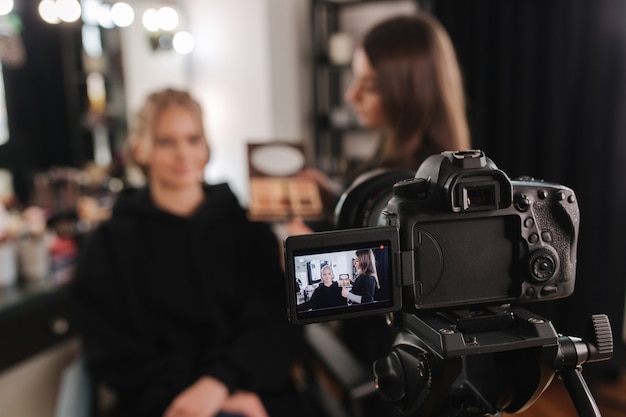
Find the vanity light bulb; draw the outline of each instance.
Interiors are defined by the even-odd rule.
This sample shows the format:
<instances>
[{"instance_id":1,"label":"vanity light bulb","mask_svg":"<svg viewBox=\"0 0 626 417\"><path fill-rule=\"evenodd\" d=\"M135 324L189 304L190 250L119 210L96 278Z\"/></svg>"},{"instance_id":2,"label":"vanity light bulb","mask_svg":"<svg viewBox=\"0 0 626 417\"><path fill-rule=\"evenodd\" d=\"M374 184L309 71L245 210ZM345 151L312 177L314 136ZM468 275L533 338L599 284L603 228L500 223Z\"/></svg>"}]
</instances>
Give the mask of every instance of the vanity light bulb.
<instances>
[{"instance_id":1,"label":"vanity light bulb","mask_svg":"<svg viewBox=\"0 0 626 417\"><path fill-rule=\"evenodd\" d=\"M39 14L42 19L46 22L51 24L55 24L60 23L60 20L57 11L57 5L56 1L52 0L43 0L39 3L38 10Z\"/></svg>"},{"instance_id":2,"label":"vanity light bulb","mask_svg":"<svg viewBox=\"0 0 626 417\"><path fill-rule=\"evenodd\" d=\"M0 15L6 15L10 13L13 9L14 5L14 1L12 0L0 0Z\"/></svg>"},{"instance_id":3,"label":"vanity light bulb","mask_svg":"<svg viewBox=\"0 0 626 417\"><path fill-rule=\"evenodd\" d=\"M175 51L183 55L192 52L195 46L195 41L193 36L188 32L184 31L180 31L175 34L173 38L173 47Z\"/></svg>"},{"instance_id":4,"label":"vanity light bulb","mask_svg":"<svg viewBox=\"0 0 626 417\"><path fill-rule=\"evenodd\" d=\"M81 4L82 8L82 19L85 24L89 25L94 26L98 25L97 17L99 9L101 4L99 0L82 0Z\"/></svg>"},{"instance_id":5,"label":"vanity light bulb","mask_svg":"<svg viewBox=\"0 0 626 417\"><path fill-rule=\"evenodd\" d=\"M159 26L157 14L157 10L150 8L145 11L142 17L142 22L145 29L150 32L156 32L159 30Z\"/></svg>"},{"instance_id":6,"label":"vanity light bulb","mask_svg":"<svg viewBox=\"0 0 626 417\"><path fill-rule=\"evenodd\" d=\"M67 22L75 22L80 18L82 9L78 1L76 0L57 0L56 5L58 16L62 21Z\"/></svg>"},{"instance_id":7,"label":"vanity light bulb","mask_svg":"<svg viewBox=\"0 0 626 417\"><path fill-rule=\"evenodd\" d=\"M119 27L125 27L130 26L133 22L135 17L133 8L127 3L123 2L116 2L111 8L111 14L112 20L115 25Z\"/></svg>"},{"instance_id":8,"label":"vanity light bulb","mask_svg":"<svg viewBox=\"0 0 626 417\"><path fill-rule=\"evenodd\" d=\"M111 5L106 3L102 3L98 8L97 14L96 18L99 25L104 28L111 29L115 27L112 17L111 9Z\"/></svg>"},{"instance_id":9,"label":"vanity light bulb","mask_svg":"<svg viewBox=\"0 0 626 417\"><path fill-rule=\"evenodd\" d=\"M165 6L160 8L157 12L157 16L158 24L159 28L165 31L171 31L175 29L178 25L179 21L179 17L177 12L173 8Z\"/></svg>"}]
</instances>

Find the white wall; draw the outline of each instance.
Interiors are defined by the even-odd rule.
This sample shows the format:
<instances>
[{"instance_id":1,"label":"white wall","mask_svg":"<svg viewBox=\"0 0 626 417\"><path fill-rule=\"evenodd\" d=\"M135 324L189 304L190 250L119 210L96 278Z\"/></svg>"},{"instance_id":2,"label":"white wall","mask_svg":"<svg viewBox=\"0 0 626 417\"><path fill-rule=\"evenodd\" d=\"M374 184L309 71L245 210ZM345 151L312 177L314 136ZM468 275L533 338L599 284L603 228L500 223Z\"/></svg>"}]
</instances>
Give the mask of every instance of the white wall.
<instances>
[{"instance_id":1,"label":"white wall","mask_svg":"<svg viewBox=\"0 0 626 417\"><path fill-rule=\"evenodd\" d=\"M309 140L308 136L312 130L311 101L311 70L310 9L309 0L268 0L270 40L270 65L271 95L273 114L273 127L275 136L282 139Z\"/></svg>"},{"instance_id":2,"label":"white wall","mask_svg":"<svg viewBox=\"0 0 626 417\"><path fill-rule=\"evenodd\" d=\"M190 17L190 28L196 39L196 48L190 57L194 93L205 105L208 132L212 149L212 159L206 172L210 182L228 181L241 199L245 196L247 188L246 175L245 142L247 138L266 138L272 135L269 50L268 13L265 0L242 0L232 1L210 0L192 0L187 5Z\"/></svg>"},{"instance_id":3,"label":"white wall","mask_svg":"<svg viewBox=\"0 0 626 417\"><path fill-rule=\"evenodd\" d=\"M150 8L156 8L166 5L172 5L172 2L165 3L158 0L133 0L132 5L135 12L135 21L128 27L119 29L123 64L126 104L128 116L132 117L142 103L146 95L158 89L168 86L182 88L189 88L189 72L188 57L177 53L171 50L152 50L147 34L142 25L141 18L144 12ZM177 5L177 10L181 12L181 18L180 27L187 27L185 8Z\"/></svg>"},{"instance_id":4,"label":"white wall","mask_svg":"<svg viewBox=\"0 0 626 417\"><path fill-rule=\"evenodd\" d=\"M181 27L190 31L196 39L196 49L185 57L170 51L151 51L141 26L141 15L146 8L156 6L152 0L136 0L131 3L136 9L137 20L131 27L122 29L127 105L130 114L134 113L147 93L168 85L189 88L204 106L206 125L213 154L205 175L209 182L228 182L244 205L248 202L248 175L246 145L247 141L264 141L275 139L299 141L306 138L309 129L306 106L309 101L307 69L310 65L306 58L309 28L307 0L182 0L178 5L184 16Z\"/></svg>"}]
</instances>

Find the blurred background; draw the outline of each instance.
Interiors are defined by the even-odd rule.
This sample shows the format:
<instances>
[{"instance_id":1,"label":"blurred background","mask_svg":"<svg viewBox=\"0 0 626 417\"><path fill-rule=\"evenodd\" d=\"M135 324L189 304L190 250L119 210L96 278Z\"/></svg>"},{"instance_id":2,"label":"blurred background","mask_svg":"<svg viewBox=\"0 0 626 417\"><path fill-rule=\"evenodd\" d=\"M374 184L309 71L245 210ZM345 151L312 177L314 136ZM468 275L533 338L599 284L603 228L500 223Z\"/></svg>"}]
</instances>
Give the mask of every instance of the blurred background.
<instances>
[{"instance_id":1,"label":"blurred background","mask_svg":"<svg viewBox=\"0 0 626 417\"><path fill-rule=\"evenodd\" d=\"M1 339L12 338L16 343L0 341L1 386L15 386L6 375L25 360L68 339L72 331L61 310L44 310L33 326L44 320L47 334L29 333L20 340L24 325L16 326L16 312L33 315L22 303L24 291L36 282L62 283L71 278L71 261L83 232L107 216L116 191L133 180L126 170L125 141L129 119L147 93L165 86L187 88L203 102L213 155L205 176L209 182L228 181L244 206L249 202L247 143L281 140L305 145L309 165L339 177L368 157L375 148L377 136L358 127L342 96L350 79L351 51L369 26L391 15L427 10L437 16L451 35L463 71L473 146L482 150L511 177L530 176L564 184L576 190L581 212L576 293L567 298L530 307L551 319L560 333L583 335L589 315L603 312L610 317L615 339L615 359L590 367L590 373L617 375L626 368L625 314L626 272L621 261L625 253L626 219L626 69L626 2L619 0L555 0L551 1L451 0L324 1L320 0L128 0L121 2L98 0L0 0L0 55L3 85L0 91L0 201L4 204L2 242L46 235L47 266L31 279L9 272L0 303ZM36 371L21 380L36 379ZM3 271L9 261L2 257Z\"/></svg>"}]
</instances>

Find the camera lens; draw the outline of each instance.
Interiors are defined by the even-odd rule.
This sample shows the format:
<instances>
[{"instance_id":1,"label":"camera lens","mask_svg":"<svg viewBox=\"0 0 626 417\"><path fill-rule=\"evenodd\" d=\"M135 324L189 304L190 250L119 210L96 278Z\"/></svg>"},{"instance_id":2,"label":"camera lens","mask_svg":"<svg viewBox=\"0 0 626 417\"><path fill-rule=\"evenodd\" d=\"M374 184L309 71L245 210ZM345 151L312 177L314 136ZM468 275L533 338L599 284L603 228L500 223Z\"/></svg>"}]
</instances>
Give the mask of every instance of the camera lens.
<instances>
[{"instance_id":1,"label":"camera lens","mask_svg":"<svg viewBox=\"0 0 626 417\"><path fill-rule=\"evenodd\" d=\"M388 202L393 196L393 185L400 181L413 178L415 173L411 171L388 169L379 169L364 174L357 178L341 197L335 209L336 224L339 229L384 226L383 212L386 208Z\"/></svg>"}]
</instances>

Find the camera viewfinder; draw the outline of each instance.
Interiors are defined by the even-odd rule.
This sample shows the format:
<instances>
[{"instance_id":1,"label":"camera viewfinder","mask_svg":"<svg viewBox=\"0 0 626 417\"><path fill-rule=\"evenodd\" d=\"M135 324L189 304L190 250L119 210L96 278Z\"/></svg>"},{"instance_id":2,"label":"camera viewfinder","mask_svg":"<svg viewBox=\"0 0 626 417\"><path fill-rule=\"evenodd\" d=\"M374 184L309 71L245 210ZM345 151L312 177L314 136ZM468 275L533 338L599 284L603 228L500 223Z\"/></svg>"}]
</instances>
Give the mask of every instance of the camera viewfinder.
<instances>
[{"instance_id":1,"label":"camera viewfinder","mask_svg":"<svg viewBox=\"0 0 626 417\"><path fill-rule=\"evenodd\" d=\"M493 183L476 187L462 187L463 201L463 211L476 210L491 210L497 208L497 189Z\"/></svg>"},{"instance_id":2,"label":"camera viewfinder","mask_svg":"<svg viewBox=\"0 0 626 417\"><path fill-rule=\"evenodd\" d=\"M459 191L457 207L460 207L462 212L473 211L479 211L494 210L498 209L500 202L500 184L496 181L490 181L488 182L482 182L479 184L459 184Z\"/></svg>"}]
</instances>

